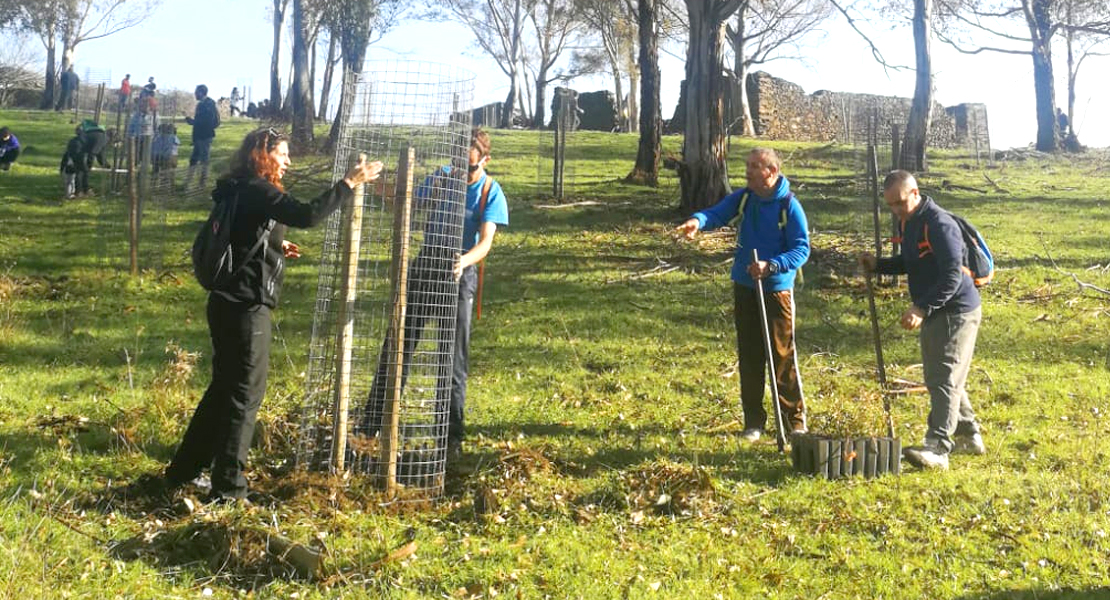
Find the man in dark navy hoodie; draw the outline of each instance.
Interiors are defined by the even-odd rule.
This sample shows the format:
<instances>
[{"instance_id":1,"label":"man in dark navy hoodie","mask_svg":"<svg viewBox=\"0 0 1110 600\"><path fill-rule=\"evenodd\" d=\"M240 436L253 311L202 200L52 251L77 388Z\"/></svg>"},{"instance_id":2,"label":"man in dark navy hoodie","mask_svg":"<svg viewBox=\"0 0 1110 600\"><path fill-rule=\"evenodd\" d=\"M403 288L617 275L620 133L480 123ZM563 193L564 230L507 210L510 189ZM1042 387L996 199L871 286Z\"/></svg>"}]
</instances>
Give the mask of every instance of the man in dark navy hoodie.
<instances>
[{"instance_id":1,"label":"man in dark navy hoodie","mask_svg":"<svg viewBox=\"0 0 1110 600\"><path fill-rule=\"evenodd\" d=\"M201 168L199 187L204 190L208 178L210 161L210 151L217 129L220 125L220 118L216 104L208 95L207 85L197 85L194 95L197 101L194 117L185 116L186 122L193 127L192 137L193 147L184 184L184 188L187 193L190 187L198 164Z\"/></svg>"},{"instance_id":2,"label":"man in dark navy hoodie","mask_svg":"<svg viewBox=\"0 0 1110 600\"><path fill-rule=\"evenodd\" d=\"M738 241L731 276L734 292L734 319L737 332L741 395L746 427L740 437L749 442L757 441L765 428L768 414L763 405L766 357L755 280L762 279L768 315L768 326L771 333L774 369L785 431L803 434L807 429L805 409L796 357L794 321L795 309L793 290L797 270L808 260L810 249L807 220L800 203L791 192L789 180L781 174L782 164L774 149L756 148L749 153L746 168L747 186L730 194L715 205L694 215L677 228L689 239L699 230L711 230L728 224L737 227ZM760 260L754 263L750 260L752 248L757 250Z\"/></svg>"},{"instance_id":3,"label":"man in dark navy hoodie","mask_svg":"<svg viewBox=\"0 0 1110 600\"><path fill-rule=\"evenodd\" d=\"M927 469L948 469L948 455L954 451L982 454L986 451L965 387L981 319L981 298L970 275L963 267L966 250L960 228L952 217L929 197L921 195L915 179L909 172L899 170L889 173L884 182L884 198L894 215L902 221L901 256L879 259L868 253L860 255L860 264L865 270L886 274L906 274L912 303L901 316L901 326L908 330L919 329L925 381L932 400L924 446L905 448L904 455L913 465Z\"/></svg>"}]
</instances>

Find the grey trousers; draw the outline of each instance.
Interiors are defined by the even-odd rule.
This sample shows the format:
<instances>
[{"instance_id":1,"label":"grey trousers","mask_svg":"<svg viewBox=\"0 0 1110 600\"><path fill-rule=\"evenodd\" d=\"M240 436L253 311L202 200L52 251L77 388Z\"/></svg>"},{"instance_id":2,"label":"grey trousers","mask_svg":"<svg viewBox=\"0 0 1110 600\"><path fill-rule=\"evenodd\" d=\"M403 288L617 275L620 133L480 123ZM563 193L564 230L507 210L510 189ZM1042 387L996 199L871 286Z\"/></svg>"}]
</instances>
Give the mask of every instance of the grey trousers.
<instances>
[{"instance_id":1,"label":"grey trousers","mask_svg":"<svg viewBox=\"0 0 1110 600\"><path fill-rule=\"evenodd\" d=\"M958 435L972 435L980 431L965 388L982 315L980 307L965 313L940 312L925 320L921 327L920 336L925 383L930 394L931 405L924 445L943 455L954 448L953 436Z\"/></svg>"}]
</instances>

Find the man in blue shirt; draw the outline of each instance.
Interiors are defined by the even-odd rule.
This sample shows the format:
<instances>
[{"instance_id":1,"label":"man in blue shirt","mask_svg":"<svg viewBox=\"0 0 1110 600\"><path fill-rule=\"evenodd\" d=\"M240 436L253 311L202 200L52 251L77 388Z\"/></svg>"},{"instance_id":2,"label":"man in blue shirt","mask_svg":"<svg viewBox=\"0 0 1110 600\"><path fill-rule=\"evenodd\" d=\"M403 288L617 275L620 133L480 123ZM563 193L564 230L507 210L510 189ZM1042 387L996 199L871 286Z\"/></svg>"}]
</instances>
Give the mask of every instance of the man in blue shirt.
<instances>
[{"instance_id":1,"label":"man in blue shirt","mask_svg":"<svg viewBox=\"0 0 1110 600\"><path fill-rule=\"evenodd\" d=\"M985 447L965 387L981 319L981 298L970 275L963 267L963 257L966 251L959 226L950 215L930 198L921 194L915 179L910 172L899 170L889 173L884 182L884 198L891 212L902 221L901 253L897 256L879 259L868 252L858 258L864 270L887 274L906 274L912 303L903 314L900 321L902 328L909 330L919 329L925 383L930 394L931 404L924 446L904 449L904 455L910 463L925 469L948 469L948 455L955 450L975 454L985 454Z\"/></svg>"},{"instance_id":2,"label":"man in blue shirt","mask_svg":"<svg viewBox=\"0 0 1110 600\"><path fill-rule=\"evenodd\" d=\"M409 270L405 322L402 379L406 377L415 350L429 321L438 326L440 353L446 353L446 348L454 346L449 385L445 380L436 386L450 397L436 399L448 403L448 434L447 459L452 462L460 457L464 435L464 411L468 375L471 320L479 282L478 265L491 250L497 227L508 225L507 200L499 184L484 171L490 157L490 140L486 132L476 127L472 132L466 171L460 165L443 167L425 181L415 193L426 215L421 250ZM395 343L386 338L366 407L363 433L373 436L380 430L385 398L390 385L387 381L390 361L386 353ZM465 183L465 217L461 223L461 253L456 208L439 197L458 189ZM446 278L453 276L458 288L456 318L453 334L444 324L450 320L450 314L443 306L445 293L453 291ZM446 380L446 369L441 373Z\"/></svg>"},{"instance_id":3,"label":"man in blue shirt","mask_svg":"<svg viewBox=\"0 0 1110 600\"><path fill-rule=\"evenodd\" d=\"M726 225L736 225L738 240L731 276L734 292L734 319L737 332L741 395L745 424L741 439L751 442L757 441L765 428L768 414L762 403L767 360L759 314L756 279L762 280L767 310L767 323L771 336L774 369L779 395L779 402L787 433L803 433L807 430L805 408L795 350L793 287L797 271L808 259L810 250L807 220L800 204L791 192L789 180L781 173L782 163L775 150L755 147L749 154L746 166L747 186L730 194L714 206L696 213L677 229L691 240L697 231L714 229ZM750 259L752 249L758 250L760 261L752 263Z\"/></svg>"}]
</instances>

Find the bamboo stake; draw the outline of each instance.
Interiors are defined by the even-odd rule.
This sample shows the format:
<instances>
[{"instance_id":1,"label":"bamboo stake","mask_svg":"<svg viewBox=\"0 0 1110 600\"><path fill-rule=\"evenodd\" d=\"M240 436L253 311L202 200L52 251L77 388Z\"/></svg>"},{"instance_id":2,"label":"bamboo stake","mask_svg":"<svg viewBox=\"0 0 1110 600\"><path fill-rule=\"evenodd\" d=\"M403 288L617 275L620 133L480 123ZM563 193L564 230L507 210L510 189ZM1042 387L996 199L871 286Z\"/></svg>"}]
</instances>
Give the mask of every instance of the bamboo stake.
<instances>
[{"instance_id":1,"label":"bamboo stake","mask_svg":"<svg viewBox=\"0 0 1110 600\"><path fill-rule=\"evenodd\" d=\"M352 199L342 207L341 222L345 224L342 247L344 260L341 265L340 291L337 321L334 413L335 417L332 434L332 468L337 473L345 471L345 462L350 396L351 370L354 330L354 304L357 297L357 284L363 211L364 185L359 185L354 188ZM352 166L365 159L363 155L354 154L351 158Z\"/></svg>"},{"instance_id":2,"label":"bamboo stake","mask_svg":"<svg viewBox=\"0 0 1110 600\"><path fill-rule=\"evenodd\" d=\"M413 192L413 170L415 163L415 150L411 146L399 156L395 195L396 209L394 217L391 271L393 308L388 339L393 340L393 347L387 349L393 358L389 363L388 377L389 391L382 427L381 462L386 465L385 487L388 493L395 493L397 486L396 480L399 439L400 406L402 394L404 351L404 326L406 317L407 273Z\"/></svg>"}]
</instances>

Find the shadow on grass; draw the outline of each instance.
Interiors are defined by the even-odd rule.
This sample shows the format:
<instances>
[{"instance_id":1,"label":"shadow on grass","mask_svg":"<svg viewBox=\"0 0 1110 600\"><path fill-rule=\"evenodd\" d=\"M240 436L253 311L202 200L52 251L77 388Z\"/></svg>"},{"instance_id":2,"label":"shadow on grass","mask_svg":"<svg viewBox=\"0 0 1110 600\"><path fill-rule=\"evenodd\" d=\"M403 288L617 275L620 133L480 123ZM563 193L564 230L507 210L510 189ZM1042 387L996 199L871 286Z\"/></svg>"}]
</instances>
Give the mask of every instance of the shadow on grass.
<instances>
[{"instance_id":1,"label":"shadow on grass","mask_svg":"<svg viewBox=\"0 0 1110 600\"><path fill-rule=\"evenodd\" d=\"M955 600L1110 600L1110 587L1098 587L1100 588L1082 589L1078 590L1069 588L1060 590L1015 590L979 595L971 595L961 596Z\"/></svg>"},{"instance_id":2,"label":"shadow on grass","mask_svg":"<svg viewBox=\"0 0 1110 600\"><path fill-rule=\"evenodd\" d=\"M474 427L475 432L496 440L514 439L522 435L533 440L544 439L563 443L552 459L559 467L560 473L576 478L590 478L605 472L627 470L636 466L663 460L712 468L723 477L772 487L781 485L790 471L789 460L786 456L773 453L773 446L761 444L740 444L738 440L708 452L695 447L675 448L651 448L644 442L649 437L681 440L683 433L675 429L649 424L635 429L603 430L591 427L546 423L500 423ZM479 455L479 464L496 456ZM585 448L597 448L590 452Z\"/></svg>"}]
</instances>

